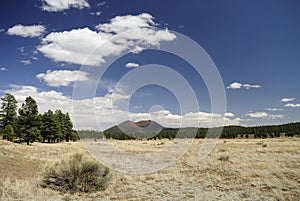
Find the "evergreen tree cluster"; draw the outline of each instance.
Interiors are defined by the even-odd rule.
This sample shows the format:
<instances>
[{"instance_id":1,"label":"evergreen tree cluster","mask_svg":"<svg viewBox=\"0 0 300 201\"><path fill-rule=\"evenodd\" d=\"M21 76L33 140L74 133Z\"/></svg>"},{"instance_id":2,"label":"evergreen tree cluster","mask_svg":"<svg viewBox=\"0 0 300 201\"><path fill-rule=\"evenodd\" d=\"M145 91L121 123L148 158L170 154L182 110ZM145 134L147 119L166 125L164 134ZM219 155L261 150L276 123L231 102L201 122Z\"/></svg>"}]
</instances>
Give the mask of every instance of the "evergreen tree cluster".
<instances>
[{"instance_id":1,"label":"evergreen tree cluster","mask_svg":"<svg viewBox=\"0 0 300 201\"><path fill-rule=\"evenodd\" d=\"M4 139L11 141L18 139L20 141L25 141L28 145L33 142L37 141L42 142L60 142L64 140L68 142L70 140L74 141L78 139L77 132L73 128L73 124L68 113L64 114L61 110L57 110L54 112L49 110L43 114L39 114L37 104L35 100L31 97L27 97L25 101L19 109L17 114L17 102L15 98L12 94L7 93L4 97L0 98L2 102L0 110L0 133Z\"/></svg>"},{"instance_id":2,"label":"evergreen tree cluster","mask_svg":"<svg viewBox=\"0 0 300 201\"><path fill-rule=\"evenodd\" d=\"M220 136L220 138L247 138L251 137L256 138L265 138L269 137L272 138L284 136L288 137L299 136L300 134L300 122L296 123L292 123L280 125L264 126L247 127L239 126L230 126L211 128L212 129L204 128L179 128L181 129L175 128L164 128L156 135L149 139L161 139L166 138L164 139L184 138L215 138ZM120 130L117 126L108 129L103 132L106 138L111 138L121 140L127 140L138 139L128 135Z\"/></svg>"}]
</instances>

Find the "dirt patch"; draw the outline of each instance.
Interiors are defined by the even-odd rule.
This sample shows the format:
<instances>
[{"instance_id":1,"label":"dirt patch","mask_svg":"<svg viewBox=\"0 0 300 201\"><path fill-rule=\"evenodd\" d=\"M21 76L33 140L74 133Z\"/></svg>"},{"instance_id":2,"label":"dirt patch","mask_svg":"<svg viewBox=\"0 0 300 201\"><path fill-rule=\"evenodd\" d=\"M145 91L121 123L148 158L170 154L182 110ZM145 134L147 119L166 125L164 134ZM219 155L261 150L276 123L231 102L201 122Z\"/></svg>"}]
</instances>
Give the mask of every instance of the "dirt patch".
<instances>
[{"instance_id":1,"label":"dirt patch","mask_svg":"<svg viewBox=\"0 0 300 201\"><path fill-rule=\"evenodd\" d=\"M37 160L29 160L23 156L27 155L24 153L22 154L11 148L14 147L18 147L18 145L15 145L11 143L3 141L1 141L0 156L0 178L4 178L19 179L28 178L36 176L39 172L40 166L40 162Z\"/></svg>"}]
</instances>

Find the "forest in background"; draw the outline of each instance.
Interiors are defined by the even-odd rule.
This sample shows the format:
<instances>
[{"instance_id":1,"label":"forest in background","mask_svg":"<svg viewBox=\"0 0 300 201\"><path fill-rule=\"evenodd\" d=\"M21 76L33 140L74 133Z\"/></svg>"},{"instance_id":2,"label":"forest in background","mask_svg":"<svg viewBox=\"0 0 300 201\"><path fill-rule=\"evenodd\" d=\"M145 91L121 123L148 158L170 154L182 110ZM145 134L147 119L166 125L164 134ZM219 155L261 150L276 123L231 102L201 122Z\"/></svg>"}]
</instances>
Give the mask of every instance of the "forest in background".
<instances>
[{"instance_id":1,"label":"forest in background","mask_svg":"<svg viewBox=\"0 0 300 201\"><path fill-rule=\"evenodd\" d=\"M102 138L123 140L142 139L161 139L168 138L166 139L183 138L203 138L208 137L213 138L217 137L224 138L263 138L289 137L298 136L300 135L300 122L295 123L291 123L279 125L257 126L252 127L236 126L230 126L211 128L208 136L208 132L209 128L197 128L193 127L187 128L169 128L163 127L155 136L148 138L147 137L149 133L136 133L130 136L120 130L119 126L114 126L102 132L98 131L90 130L82 130L78 131L79 135L81 139L102 139ZM138 124L139 122L135 123Z\"/></svg>"},{"instance_id":2,"label":"forest in background","mask_svg":"<svg viewBox=\"0 0 300 201\"><path fill-rule=\"evenodd\" d=\"M39 113L37 103L32 97L26 97L25 101L17 111L17 102L15 98L12 94L7 93L1 99L2 102L0 112L0 135L2 135L2 138L9 141L26 142L28 145L36 141L41 142L60 142L65 140L67 142L71 140L76 141L78 138L77 132L73 128L73 124L70 117L68 113L64 113L60 110L56 110L54 113L51 109L42 114Z\"/></svg>"}]
</instances>

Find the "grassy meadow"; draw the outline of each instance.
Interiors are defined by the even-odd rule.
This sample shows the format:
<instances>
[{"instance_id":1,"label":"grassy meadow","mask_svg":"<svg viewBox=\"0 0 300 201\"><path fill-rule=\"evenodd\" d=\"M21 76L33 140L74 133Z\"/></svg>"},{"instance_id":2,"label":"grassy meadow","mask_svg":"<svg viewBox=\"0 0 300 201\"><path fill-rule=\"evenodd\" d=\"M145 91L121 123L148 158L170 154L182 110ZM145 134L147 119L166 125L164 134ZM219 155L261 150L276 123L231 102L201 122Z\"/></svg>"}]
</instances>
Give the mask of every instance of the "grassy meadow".
<instances>
[{"instance_id":1,"label":"grassy meadow","mask_svg":"<svg viewBox=\"0 0 300 201\"><path fill-rule=\"evenodd\" d=\"M0 140L0 201L12 200L54 200L85 200L89 201L98 200L222 200L300 200L300 138L279 138L277 139L220 139L214 149L209 156L202 160L197 157L203 140L199 139L195 140L190 148L175 164L163 170L150 174L136 175L114 172L108 188L104 191L92 193L63 194L49 189L44 189L38 186L41 176L41 171L44 165L48 162L67 157L75 153L89 154L80 142L73 142L52 144L42 143L34 143L30 146ZM123 141L111 140L114 145L129 152L138 153L144 153L160 150L166 143L174 143L169 140L129 141Z\"/></svg>"}]
</instances>

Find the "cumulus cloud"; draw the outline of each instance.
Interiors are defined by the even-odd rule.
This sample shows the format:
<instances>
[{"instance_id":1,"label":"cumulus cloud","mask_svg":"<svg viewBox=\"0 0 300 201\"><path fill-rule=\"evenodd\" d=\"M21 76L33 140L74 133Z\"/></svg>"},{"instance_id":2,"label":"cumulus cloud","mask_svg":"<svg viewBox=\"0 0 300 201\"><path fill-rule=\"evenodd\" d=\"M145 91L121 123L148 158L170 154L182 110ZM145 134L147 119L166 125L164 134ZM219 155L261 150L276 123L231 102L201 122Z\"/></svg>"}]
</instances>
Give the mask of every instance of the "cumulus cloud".
<instances>
[{"instance_id":1,"label":"cumulus cloud","mask_svg":"<svg viewBox=\"0 0 300 201\"><path fill-rule=\"evenodd\" d=\"M130 63L132 62L128 63L124 66L126 67L129 68L139 67L139 64L135 63Z\"/></svg>"},{"instance_id":2,"label":"cumulus cloud","mask_svg":"<svg viewBox=\"0 0 300 201\"><path fill-rule=\"evenodd\" d=\"M265 112L256 112L252 113L247 113L246 116L248 116L252 118L258 118L273 119L284 118L284 115L279 115L281 114L277 115L269 114Z\"/></svg>"},{"instance_id":3,"label":"cumulus cloud","mask_svg":"<svg viewBox=\"0 0 300 201\"><path fill-rule=\"evenodd\" d=\"M256 112L254 113L247 113L246 116L248 116L252 118L263 118L268 117L268 113L264 112Z\"/></svg>"},{"instance_id":4,"label":"cumulus cloud","mask_svg":"<svg viewBox=\"0 0 300 201\"><path fill-rule=\"evenodd\" d=\"M233 82L235 83L231 83L227 88L228 89L240 89L242 86L242 84L237 82Z\"/></svg>"},{"instance_id":5,"label":"cumulus cloud","mask_svg":"<svg viewBox=\"0 0 300 201\"><path fill-rule=\"evenodd\" d=\"M55 70L53 71L49 70L45 73L41 73L35 76L39 79L42 80L44 80L47 84L49 86L56 87L65 86L69 86L70 83L78 81L84 81L88 80L88 75L90 75L86 72L74 70L73 71L69 70Z\"/></svg>"},{"instance_id":6,"label":"cumulus cloud","mask_svg":"<svg viewBox=\"0 0 300 201\"><path fill-rule=\"evenodd\" d=\"M8 69L4 67L0 67L0 71L7 71Z\"/></svg>"},{"instance_id":7,"label":"cumulus cloud","mask_svg":"<svg viewBox=\"0 0 300 201\"><path fill-rule=\"evenodd\" d=\"M110 23L100 24L95 27L99 30L110 33L112 32L115 33L123 33L129 30L145 29L146 32L148 28L152 29L154 25L156 25L153 20L154 20L153 16L147 13L142 13L144 14L137 15L115 16L117 17L110 19ZM132 35L133 39L136 36Z\"/></svg>"},{"instance_id":8,"label":"cumulus cloud","mask_svg":"<svg viewBox=\"0 0 300 201\"><path fill-rule=\"evenodd\" d=\"M191 112L181 115L172 113L171 111L162 109L151 113L132 113L119 108L117 105L118 102L126 100L128 101L130 97L128 95L119 93L116 91L111 91L103 96L80 100L72 100L72 98L54 90L48 91L44 91L32 86L26 86L10 85L11 89L4 91L13 94L18 102L18 106L19 108L26 98L26 97L31 96L37 101L40 113L46 112L49 109L53 110L60 109L64 112L69 112L74 122L75 129L104 129L122 122L122 121L130 119L134 121L149 119L156 121L166 127L183 127L194 126L209 127L225 125L239 125L241 120L242 119L225 117L225 115L202 112Z\"/></svg>"},{"instance_id":9,"label":"cumulus cloud","mask_svg":"<svg viewBox=\"0 0 300 201\"><path fill-rule=\"evenodd\" d=\"M25 101L26 97L31 96L36 99L37 103L38 101L40 111L43 112L47 111L49 109L56 109L54 108L60 109L64 108L66 106L68 107L65 108L71 108L66 104L68 104L67 100L68 102L69 97L64 96L63 93L52 90L53 91L41 91L37 88L32 86L28 86L10 85L11 89L5 91L9 93L13 94L18 102L19 107L21 103Z\"/></svg>"},{"instance_id":10,"label":"cumulus cloud","mask_svg":"<svg viewBox=\"0 0 300 201\"><path fill-rule=\"evenodd\" d=\"M131 15L123 16L118 16L110 20L110 23L96 25L97 31L93 31L88 28L76 29L69 31L51 33L42 40L42 44L37 49L47 57L55 61L73 63L83 65L98 66L105 62L105 57L116 55L119 55L126 50L128 50L134 53L138 53L148 47L159 46L160 43L164 41L172 41L177 37L167 30L161 30L157 29L156 25L153 21L153 17L149 14L144 13L136 16ZM93 51L93 54L89 54Z\"/></svg>"},{"instance_id":11,"label":"cumulus cloud","mask_svg":"<svg viewBox=\"0 0 300 201\"><path fill-rule=\"evenodd\" d=\"M21 63L25 64L23 65L28 65L32 63L31 60L21 60Z\"/></svg>"},{"instance_id":12,"label":"cumulus cloud","mask_svg":"<svg viewBox=\"0 0 300 201\"><path fill-rule=\"evenodd\" d=\"M226 117L232 117L236 116L232 113L228 112L223 115Z\"/></svg>"},{"instance_id":13,"label":"cumulus cloud","mask_svg":"<svg viewBox=\"0 0 300 201\"><path fill-rule=\"evenodd\" d=\"M228 85L230 86L227 86L227 89L239 89L244 88L248 90L252 88L261 88L261 86L259 85L243 84L238 82L234 82Z\"/></svg>"},{"instance_id":14,"label":"cumulus cloud","mask_svg":"<svg viewBox=\"0 0 300 201\"><path fill-rule=\"evenodd\" d=\"M282 97L281 102L290 102L296 99L294 98L283 98Z\"/></svg>"},{"instance_id":15,"label":"cumulus cloud","mask_svg":"<svg viewBox=\"0 0 300 201\"><path fill-rule=\"evenodd\" d=\"M56 12L66 10L72 8L70 7L82 9L86 7L89 8L90 6L87 0L41 0L43 3L42 9L49 12Z\"/></svg>"},{"instance_id":16,"label":"cumulus cloud","mask_svg":"<svg viewBox=\"0 0 300 201\"><path fill-rule=\"evenodd\" d=\"M42 40L42 44L37 48L41 52L47 57L52 59L58 62L65 62L77 64L81 64L85 63L87 65L96 66L106 61L103 58L103 57L120 53L124 49L117 45L108 41L108 38L104 35L91 30L87 28L81 29L74 29L70 31L58 32L51 33ZM101 49L97 49L95 54L88 56L94 50L101 45Z\"/></svg>"},{"instance_id":17,"label":"cumulus cloud","mask_svg":"<svg viewBox=\"0 0 300 201\"><path fill-rule=\"evenodd\" d=\"M35 25L27 26L19 24L8 29L7 34L12 35L14 35L24 37L29 37L31 38L38 37L45 33L46 29L43 25Z\"/></svg>"},{"instance_id":18,"label":"cumulus cloud","mask_svg":"<svg viewBox=\"0 0 300 201\"><path fill-rule=\"evenodd\" d=\"M267 108L264 110L271 111L283 111L285 109L281 108Z\"/></svg>"},{"instance_id":19,"label":"cumulus cloud","mask_svg":"<svg viewBox=\"0 0 300 201\"><path fill-rule=\"evenodd\" d=\"M292 107L293 108L300 107L300 104L289 103L284 105L286 106L284 107Z\"/></svg>"}]
</instances>

